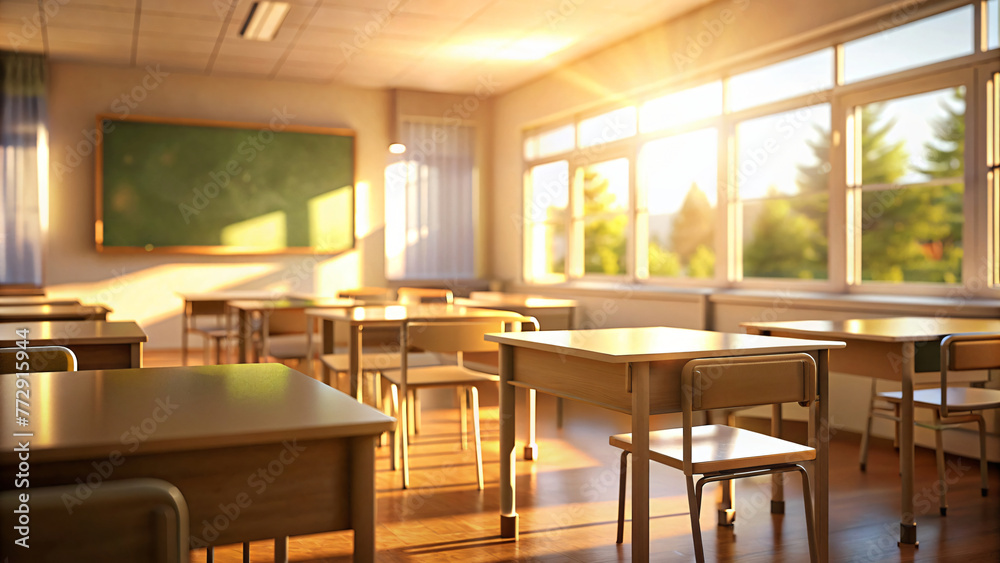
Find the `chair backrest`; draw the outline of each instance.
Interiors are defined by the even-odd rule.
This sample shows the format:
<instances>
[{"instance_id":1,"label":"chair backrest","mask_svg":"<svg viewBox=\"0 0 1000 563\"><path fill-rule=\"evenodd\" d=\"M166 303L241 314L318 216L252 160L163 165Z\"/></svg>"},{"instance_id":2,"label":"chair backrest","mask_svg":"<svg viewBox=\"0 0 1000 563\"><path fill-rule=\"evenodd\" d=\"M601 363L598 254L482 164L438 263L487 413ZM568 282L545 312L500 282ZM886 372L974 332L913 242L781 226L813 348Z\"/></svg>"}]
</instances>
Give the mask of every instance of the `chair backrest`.
<instances>
[{"instance_id":1,"label":"chair backrest","mask_svg":"<svg viewBox=\"0 0 1000 563\"><path fill-rule=\"evenodd\" d=\"M690 411L720 409L792 402L808 405L815 399L816 364L812 357L803 353L716 358L692 360L685 365L682 374L682 401Z\"/></svg>"},{"instance_id":2,"label":"chair backrest","mask_svg":"<svg viewBox=\"0 0 1000 563\"><path fill-rule=\"evenodd\" d=\"M338 291L337 297L342 298L350 298L369 303L377 303L389 301L391 292L389 288L377 287L364 287Z\"/></svg>"},{"instance_id":3,"label":"chair backrest","mask_svg":"<svg viewBox=\"0 0 1000 563\"><path fill-rule=\"evenodd\" d=\"M941 416L948 417L947 393L948 383L947 379L949 370L956 371L995 369L1000 367L1000 333L962 333L946 336L941 342L941 391L942 395L941 404Z\"/></svg>"},{"instance_id":4,"label":"chair backrest","mask_svg":"<svg viewBox=\"0 0 1000 563\"><path fill-rule=\"evenodd\" d=\"M454 297L453 292L449 289L401 287L397 289L397 298L400 303L410 304L440 302L447 303L454 303Z\"/></svg>"},{"instance_id":5,"label":"chair backrest","mask_svg":"<svg viewBox=\"0 0 1000 563\"><path fill-rule=\"evenodd\" d=\"M531 327L537 330L537 321L531 317L514 317L509 319L488 321L472 319L442 322L419 322L409 323L407 336L409 347L431 352L452 354L467 353L497 352L499 348L497 343L484 340L486 334L505 331L510 326L517 324L524 328Z\"/></svg>"},{"instance_id":6,"label":"chair backrest","mask_svg":"<svg viewBox=\"0 0 1000 563\"><path fill-rule=\"evenodd\" d=\"M159 479L128 479L106 482L92 491L86 500L66 505L65 498L76 499L76 485L45 487L33 487L27 490L11 490L0 493L0 506L5 514L17 519L20 510L25 512L30 505L30 522L29 549L23 550L31 561L125 561L139 563L185 563L189 561L189 517L185 499L175 486ZM13 525L4 525L0 531L5 550L12 554L20 549L15 543L21 536ZM22 503L21 494L29 494L28 503Z\"/></svg>"},{"instance_id":7,"label":"chair backrest","mask_svg":"<svg viewBox=\"0 0 1000 563\"><path fill-rule=\"evenodd\" d=\"M817 369L815 361L810 355L803 353L698 359L688 362L682 370L681 387L681 399L683 419L683 457L685 474L692 475L692 411L697 410L709 410L797 402L805 406L809 405L816 399L816 381Z\"/></svg>"},{"instance_id":8,"label":"chair backrest","mask_svg":"<svg viewBox=\"0 0 1000 563\"><path fill-rule=\"evenodd\" d=\"M266 327L268 335L291 334L305 334L307 330L307 317L303 308L293 308L291 309L275 309L269 312L266 316Z\"/></svg>"},{"instance_id":9,"label":"chair backrest","mask_svg":"<svg viewBox=\"0 0 1000 563\"><path fill-rule=\"evenodd\" d=\"M30 347L23 348L16 347L10 348L0 348L0 373L37 372L68 371L77 371L78 365L75 353L68 348L61 346L42 346Z\"/></svg>"}]
</instances>

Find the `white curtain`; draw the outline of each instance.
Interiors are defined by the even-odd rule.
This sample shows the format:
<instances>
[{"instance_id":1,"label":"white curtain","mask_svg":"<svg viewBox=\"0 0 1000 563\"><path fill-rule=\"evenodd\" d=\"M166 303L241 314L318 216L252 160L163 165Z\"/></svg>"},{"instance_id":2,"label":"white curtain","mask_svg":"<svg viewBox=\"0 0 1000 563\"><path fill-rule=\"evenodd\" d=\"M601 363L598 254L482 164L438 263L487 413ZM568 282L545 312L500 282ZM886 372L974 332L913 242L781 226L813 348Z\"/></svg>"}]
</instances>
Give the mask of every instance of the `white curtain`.
<instances>
[{"instance_id":1,"label":"white curtain","mask_svg":"<svg viewBox=\"0 0 1000 563\"><path fill-rule=\"evenodd\" d=\"M385 227L386 275L390 280L441 279L469 279L475 277L475 250L477 206L475 175L475 127L404 120L399 125L399 138L406 146L406 152L393 158L386 170Z\"/></svg>"},{"instance_id":2,"label":"white curtain","mask_svg":"<svg viewBox=\"0 0 1000 563\"><path fill-rule=\"evenodd\" d=\"M48 145L46 124L45 63L43 56L0 52L0 156L0 250L0 285L42 285L42 251L46 209L43 203L48 187Z\"/></svg>"}]
</instances>

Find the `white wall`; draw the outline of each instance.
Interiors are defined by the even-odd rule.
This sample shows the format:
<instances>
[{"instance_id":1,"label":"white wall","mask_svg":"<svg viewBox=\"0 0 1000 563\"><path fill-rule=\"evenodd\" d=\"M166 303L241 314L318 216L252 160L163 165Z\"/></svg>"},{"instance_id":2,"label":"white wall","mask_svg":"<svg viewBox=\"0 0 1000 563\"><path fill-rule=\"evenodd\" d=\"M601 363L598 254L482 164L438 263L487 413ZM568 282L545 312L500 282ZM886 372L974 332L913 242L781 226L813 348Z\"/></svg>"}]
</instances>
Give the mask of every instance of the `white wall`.
<instances>
[{"instance_id":1,"label":"white wall","mask_svg":"<svg viewBox=\"0 0 1000 563\"><path fill-rule=\"evenodd\" d=\"M177 73L157 75L144 70L66 63L50 64L49 110L51 183L45 280L50 296L64 295L107 304L115 310L110 319L137 320L148 334L151 348L179 348L181 301L174 292L195 292L229 288L332 292L339 288L383 284L383 176L387 143L388 98L385 92L340 86L215 77ZM288 113L292 124L347 128L356 131L356 249L333 257L309 255L234 257L146 254L99 254L94 247L94 177L93 134L96 113L124 113L231 121L266 122L277 112Z\"/></svg>"}]
</instances>

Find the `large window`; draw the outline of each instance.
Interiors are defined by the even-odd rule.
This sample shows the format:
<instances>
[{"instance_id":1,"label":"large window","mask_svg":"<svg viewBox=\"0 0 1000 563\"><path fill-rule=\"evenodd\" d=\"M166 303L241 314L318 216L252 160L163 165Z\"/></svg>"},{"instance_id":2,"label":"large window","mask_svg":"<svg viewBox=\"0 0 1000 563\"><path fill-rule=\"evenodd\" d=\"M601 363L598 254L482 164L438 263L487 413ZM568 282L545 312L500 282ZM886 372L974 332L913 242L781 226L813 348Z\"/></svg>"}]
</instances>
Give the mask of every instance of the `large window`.
<instances>
[{"instance_id":1,"label":"large window","mask_svg":"<svg viewBox=\"0 0 1000 563\"><path fill-rule=\"evenodd\" d=\"M995 295L1000 282L1000 183L996 163L1000 160L997 79L1000 74L998 0L986 0L936 13L924 6L897 23L885 17L839 44L819 44L753 65L612 105L529 132L525 139L525 280L542 282L608 278L669 285L770 287L779 279L783 286L846 291L952 294L958 288Z\"/></svg>"}]
</instances>

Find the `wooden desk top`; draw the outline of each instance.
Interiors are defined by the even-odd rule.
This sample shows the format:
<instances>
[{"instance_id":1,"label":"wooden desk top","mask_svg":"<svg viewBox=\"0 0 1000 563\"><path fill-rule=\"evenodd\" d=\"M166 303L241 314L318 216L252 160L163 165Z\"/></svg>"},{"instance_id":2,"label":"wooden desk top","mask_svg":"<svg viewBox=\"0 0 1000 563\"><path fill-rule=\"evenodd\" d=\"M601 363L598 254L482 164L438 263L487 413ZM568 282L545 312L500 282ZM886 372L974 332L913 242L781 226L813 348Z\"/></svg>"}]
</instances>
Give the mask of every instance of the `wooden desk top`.
<instances>
[{"instance_id":1,"label":"wooden desk top","mask_svg":"<svg viewBox=\"0 0 1000 563\"><path fill-rule=\"evenodd\" d=\"M89 317L94 318L104 316L111 310L102 305L58 304L23 304L21 305L6 305L0 306L0 322L36 320L81 320Z\"/></svg>"},{"instance_id":2,"label":"wooden desk top","mask_svg":"<svg viewBox=\"0 0 1000 563\"><path fill-rule=\"evenodd\" d=\"M313 308L345 308L354 306L358 303L354 299L332 298L316 298L312 299L294 298L282 298L280 299L250 300L231 300L226 303L231 308L244 311L262 311L280 309Z\"/></svg>"},{"instance_id":3,"label":"wooden desk top","mask_svg":"<svg viewBox=\"0 0 1000 563\"><path fill-rule=\"evenodd\" d=\"M70 298L53 298L42 295L31 295L27 296L0 296L0 306L37 305L78 305L81 303L78 300Z\"/></svg>"},{"instance_id":4,"label":"wooden desk top","mask_svg":"<svg viewBox=\"0 0 1000 563\"><path fill-rule=\"evenodd\" d=\"M283 296L272 291L256 290L222 290L211 292L198 292L194 293L184 292L178 292L177 295L189 302L199 302L203 301L216 302L224 302L232 300L265 300Z\"/></svg>"},{"instance_id":5,"label":"wooden desk top","mask_svg":"<svg viewBox=\"0 0 1000 563\"><path fill-rule=\"evenodd\" d=\"M0 347L14 346L20 339L14 331L26 328L30 331L28 335L29 346L88 344L113 344L147 342L147 336L134 321L38 321L28 322L0 323Z\"/></svg>"},{"instance_id":6,"label":"wooden desk top","mask_svg":"<svg viewBox=\"0 0 1000 563\"><path fill-rule=\"evenodd\" d=\"M137 454L235 446L274 442L376 434L393 428L395 420L335 389L280 364L246 364L238 365L128 369L43 373L29 375L32 394L31 427L16 427L13 414L0 418L0 462L11 463L16 460L14 432L31 431L31 460L35 462L105 456L115 450L127 455L134 446ZM1 375L0 396L14 397L15 375ZM133 429L146 437L140 443Z\"/></svg>"},{"instance_id":7,"label":"wooden desk top","mask_svg":"<svg viewBox=\"0 0 1000 563\"><path fill-rule=\"evenodd\" d=\"M521 294L515 294L484 292L472 292L469 298L455 298L455 304L473 307L515 307L525 309L576 308L578 304L575 300Z\"/></svg>"},{"instance_id":8,"label":"wooden desk top","mask_svg":"<svg viewBox=\"0 0 1000 563\"><path fill-rule=\"evenodd\" d=\"M1000 332L1000 319L949 318L945 317L889 317L891 318L855 319L837 321L823 320L813 320L778 322L752 322L740 323L744 327L772 331L809 337L859 339L864 340L890 342L921 341L934 341L950 334L973 332Z\"/></svg>"},{"instance_id":9,"label":"wooden desk top","mask_svg":"<svg viewBox=\"0 0 1000 563\"><path fill-rule=\"evenodd\" d=\"M638 327L588 330L570 330L487 334L486 340L511 345L613 363L638 362L728 356L801 352L823 349L843 348L844 342L807 340L662 327Z\"/></svg>"},{"instance_id":10,"label":"wooden desk top","mask_svg":"<svg viewBox=\"0 0 1000 563\"><path fill-rule=\"evenodd\" d=\"M405 322L436 321L452 319L459 320L469 319L474 320L498 320L519 318L523 315L509 311L474 308L451 304L433 303L431 304L393 305L359 306L353 308L328 310L316 309L306 309L307 315L327 320L346 322L355 325L385 325L398 326Z\"/></svg>"}]
</instances>

